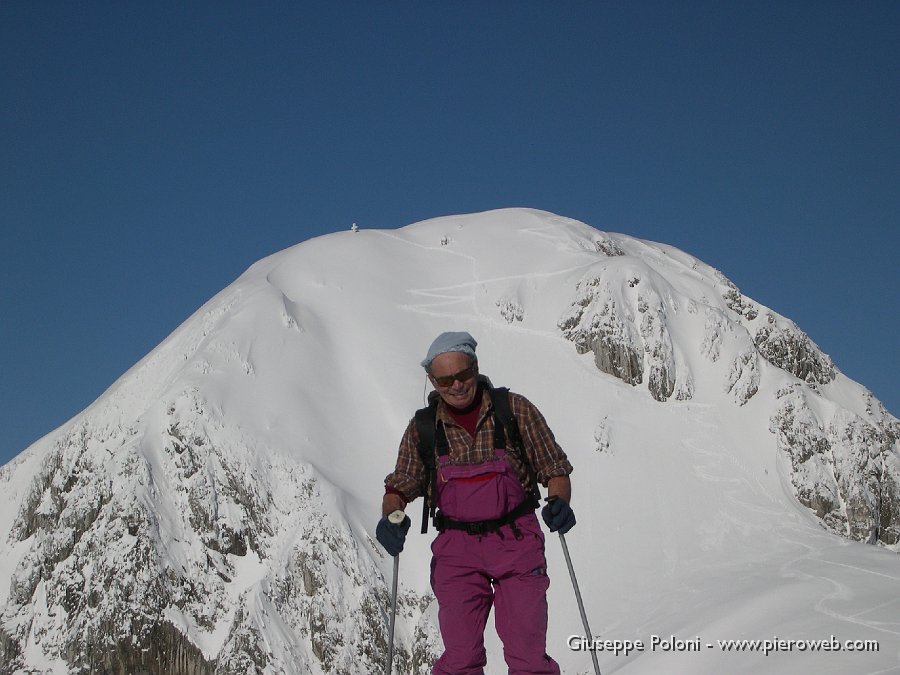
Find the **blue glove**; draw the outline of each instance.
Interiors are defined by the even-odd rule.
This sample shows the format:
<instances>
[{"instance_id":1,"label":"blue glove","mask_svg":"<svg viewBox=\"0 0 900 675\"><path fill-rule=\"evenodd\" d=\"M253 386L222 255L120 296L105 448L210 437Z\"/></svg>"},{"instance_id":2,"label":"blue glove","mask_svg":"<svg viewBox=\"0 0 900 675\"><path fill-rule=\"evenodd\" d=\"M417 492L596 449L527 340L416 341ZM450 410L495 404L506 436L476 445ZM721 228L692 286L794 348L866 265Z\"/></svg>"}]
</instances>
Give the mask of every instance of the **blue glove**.
<instances>
[{"instance_id":1,"label":"blue glove","mask_svg":"<svg viewBox=\"0 0 900 675\"><path fill-rule=\"evenodd\" d=\"M391 556L396 556L403 550L406 536L411 524L411 519L407 516L399 523L394 523L390 522L387 516L383 516L379 522L376 529L376 537L379 542Z\"/></svg>"},{"instance_id":2,"label":"blue glove","mask_svg":"<svg viewBox=\"0 0 900 675\"><path fill-rule=\"evenodd\" d=\"M547 503L543 508L541 513L544 520L552 533L558 531L562 534L566 533L576 524L576 519L573 511L567 502L557 496L547 498Z\"/></svg>"}]
</instances>

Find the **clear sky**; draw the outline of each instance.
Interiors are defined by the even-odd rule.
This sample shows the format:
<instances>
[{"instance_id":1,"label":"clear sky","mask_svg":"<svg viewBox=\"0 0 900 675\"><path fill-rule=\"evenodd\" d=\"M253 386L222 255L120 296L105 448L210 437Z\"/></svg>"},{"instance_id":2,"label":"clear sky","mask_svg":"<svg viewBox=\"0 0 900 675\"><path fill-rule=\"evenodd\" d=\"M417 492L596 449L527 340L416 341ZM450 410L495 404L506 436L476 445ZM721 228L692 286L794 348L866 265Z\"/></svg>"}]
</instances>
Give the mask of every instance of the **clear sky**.
<instances>
[{"instance_id":1,"label":"clear sky","mask_svg":"<svg viewBox=\"0 0 900 675\"><path fill-rule=\"evenodd\" d=\"M546 209L608 230L674 245L718 268L750 297L793 319L850 376L870 388L894 414L900 414L900 318L898 256L900 242L900 1L636 2L495 0L227 2L37 2L6 0L0 11L0 464L83 409L192 313L258 259L311 237L351 227L391 228L442 215L516 206Z\"/></svg>"}]
</instances>

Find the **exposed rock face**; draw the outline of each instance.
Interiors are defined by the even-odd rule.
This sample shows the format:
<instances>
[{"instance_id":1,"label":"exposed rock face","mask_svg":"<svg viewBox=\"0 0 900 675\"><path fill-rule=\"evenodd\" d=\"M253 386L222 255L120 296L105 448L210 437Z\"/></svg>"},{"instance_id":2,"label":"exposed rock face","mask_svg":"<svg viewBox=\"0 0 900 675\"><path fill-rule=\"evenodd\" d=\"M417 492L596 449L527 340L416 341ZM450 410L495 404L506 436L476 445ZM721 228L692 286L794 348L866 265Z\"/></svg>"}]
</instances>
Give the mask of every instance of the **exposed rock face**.
<instances>
[{"instance_id":1,"label":"exposed rock face","mask_svg":"<svg viewBox=\"0 0 900 675\"><path fill-rule=\"evenodd\" d=\"M795 377L798 384L779 393L777 413L771 419L770 429L777 437L778 448L791 460L791 479L800 502L812 509L829 529L856 540L892 545L898 542L898 522L900 447L896 423L885 411L868 405L866 420L844 409L835 409L827 418L806 403L819 389L835 381L838 372L833 363L794 323L746 298L726 276L695 261L677 261L627 241L605 235L595 243L602 260L591 267L574 288L574 299L557 322L562 335L571 341L579 354L592 352L597 369L635 387L646 384L648 393L657 401L691 399L694 394L694 377L687 358L680 354L672 331L704 336L695 349L711 363L717 363L724 352L730 355L721 386L737 406L744 406L760 392L769 366ZM705 293L682 299L668 281L673 269L702 281Z\"/></svg>"},{"instance_id":2,"label":"exposed rock face","mask_svg":"<svg viewBox=\"0 0 900 675\"><path fill-rule=\"evenodd\" d=\"M192 643L165 618L164 609L171 604L190 614L199 625L208 625L218 606L220 580L169 569L162 564L154 517L137 496L152 484L151 469L139 454L127 451L130 433L124 429L98 431L85 423L60 440L42 472L36 478L11 533L20 543L33 538L34 544L13 575L10 598L4 613L4 624L19 626L12 640L21 646L29 632L40 634L46 650L85 672L111 672L120 667L126 672L171 672L175 661L187 672L212 672L212 666ZM117 465L119 488L115 490L108 466ZM58 622L68 627L64 633L56 630Z\"/></svg>"},{"instance_id":3,"label":"exposed rock face","mask_svg":"<svg viewBox=\"0 0 900 675\"><path fill-rule=\"evenodd\" d=\"M835 379L835 370L831 360L813 345L806 334L796 329L768 324L761 327L753 338L758 351L767 361L800 379L809 383L826 384ZM769 319L774 323L774 317Z\"/></svg>"},{"instance_id":4,"label":"exposed rock face","mask_svg":"<svg viewBox=\"0 0 900 675\"><path fill-rule=\"evenodd\" d=\"M792 468L791 479L800 502L812 509L829 529L855 540L871 543L880 542L890 545L898 543L900 520L896 487L900 481L900 458L897 451L897 429L890 425L874 424L841 409L834 411L830 419L823 419L823 414L810 404L809 396L816 396L797 385L779 391L780 406L772 418L770 429L776 435L779 448L790 460Z\"/></svg>"},{"instance_id":5,"label":"exposed rock face","mask_svg":"<svg viewBox=\"0 0 900 675\"><path fill-rule=\"evenodd\" d=\"M739 405L743 405L753 397L759 391L760 375L758 353L754 350L747 350L738 354L733 360L731 370L728 377L726 390L731 393L735 402Z\"/></svg>"},{"instance_id":6,"label":"exposed rock face","mask_svg":"<svg viewBox=\"0 0 900 675\"><path fill-rule=\"evenodd\" d=\"M580 281L576 289L576 298L571 309L558 323L565 337L572 341L580 355L592 350L597 368L603 372L610 374L629 384L640 384L643 380L643 349L638 336L633 327L633 317L624 315L614 299L608 297L611 293L609 287L602 287L603 279L596 278Z\"/></svg>"},{"instance_id":7,"label":"exposed rock face","mask_svg":"<svg viewBox=\"0 0 900 675\"><path fill-rule=\"evenodd\" d=\"M274 653L270 646L284 624L308 641L308 653L293 648L297 664L316 657L325 672L376 672L384 661L387 593L371 580L377 573L359 552L355 536L335 524L322 509L317 478L301 466L259 465L244 447L235 446L236 430L226 430L196 389L189 388L164 408L165 432L152 443L136 443L133 429L80 424L59 440L43 470L36 477L11 530L14 543L33 542L14 572L0 631L0 673L5 675L23 667L24 645L31 639L74 672L209 675L241 675L262 671L291 672L282 659L292 652L288 642ZM296 529L295 514L302 514L304 524L291 551L278 552L271 547L287 527ZM197 644L222 629L229 635L219 651L206 655ZM408 661L431 662L436 645L423 638L418 655L408 655ZM423 612L420 598L407 597L409 615ZM270 575L259 561L273 558L283 565ZM251 589L247 576L259 581Z\"/></svg>"},{"instance_id":8,"label":"exposed rock face","mask_svg":"<svg viewBox=\"0 0 900 675\"><path fill-rule=\"evenodd\" d=\"M758 316L759 312L758 308L752 301L748 301L741 293L735 284L721 274L716 275L721 283L725 286L725 290L722 295L727 307L739 315L745 317L748 321L752 321Z\"/></svg>"},{"instance_id":9,"label":"exposed rock face","mask_svg":"<svg viewBox=\"0 0 900 675\"><path fill-rule=\"evenodd\" d=\"M600 236L594 241L597 252L610 257L626 255L625 252L617 242L610 238Z\"/></svg>"},{"instance_id":10,"label":"exposed rock face","mask_svg":"<svg viewBox=\"0 0 900 675\"><path fill-rule=\"evenodd\" d=\"M642 275L650 275L649 270L641 270L637 264L626 275L627 281L621 283L618 278L624 271L613 265L588 274L576 286L575 299L559 321L558 326L565 337L573 342L578 353L593 352L595 364L599 370L632 385L643 384L646 375L649 392L657 401L665 401L675 393L677 380L676 351L668 331L665 304L653 284L642 283ZM690 373L685 370L683 385L679 390L679 398L690 398Z\"/></svg>"},{"instance_id":11,"label":"exposed rock face","mask_svg":"<svg viewBox=\"0 0 900 675\"><path fill-rule=\"evenodd\" d=\"M496 305L499 309L501 315L507 323L520 322L524 319L524 311L522 305L516 300L508 298L504 298L497 301Z\"/></svg>"}]
</instances>

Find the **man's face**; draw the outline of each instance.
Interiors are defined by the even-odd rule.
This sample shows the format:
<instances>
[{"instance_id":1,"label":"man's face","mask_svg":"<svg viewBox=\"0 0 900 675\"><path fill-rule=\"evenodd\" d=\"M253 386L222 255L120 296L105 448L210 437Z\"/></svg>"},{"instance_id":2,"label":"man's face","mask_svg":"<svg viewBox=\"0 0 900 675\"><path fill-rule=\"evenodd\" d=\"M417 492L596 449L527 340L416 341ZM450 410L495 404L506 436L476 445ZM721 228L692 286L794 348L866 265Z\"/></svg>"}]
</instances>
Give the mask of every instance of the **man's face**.
<instances>
[{"instance_id":1,"label":"man's face","mask_svg":"<svg viewBox=\"0 0 900 675\"><path fill-rule=\"evenodd\" d=\"M461 409L465 408L473 402L477 391L477 367L467 354L457 352L448 352L437 356L432 360L429 377L442 399L450 406ZM442 378L446 378L447 382L442 382Z\"/></svg>"}]
</instances>

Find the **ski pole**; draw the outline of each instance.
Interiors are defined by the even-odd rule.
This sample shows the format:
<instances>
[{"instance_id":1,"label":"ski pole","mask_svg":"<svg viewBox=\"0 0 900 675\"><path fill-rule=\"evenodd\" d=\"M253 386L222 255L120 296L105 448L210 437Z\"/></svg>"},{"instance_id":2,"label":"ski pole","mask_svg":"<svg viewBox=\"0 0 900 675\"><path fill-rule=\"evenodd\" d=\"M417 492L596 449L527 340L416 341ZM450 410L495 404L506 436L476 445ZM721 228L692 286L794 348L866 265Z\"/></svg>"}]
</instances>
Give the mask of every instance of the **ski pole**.
<instances>
[{"instance_id":1,"label":"ski pole","mask_svg":"<svg viewBox=\"0 0 900 675\"><path fill-rule=\"evenodd\" d=\"M388 652L387 656L386 675L391 675L392 670L394 634L397 603L399 564L399 553L394 557L393 568L391 611L389 629ZM405 513L400 510L395 510L388 515L388 519L391 523L398 524L402 522L405 517Z\"/></svg>"},{"instance_id":2,"label":"ski pole","mask_svg":"<svg viewBox=\"0 0 900 675\"><path fill-rule=\"evenodd\" d=\"M559 531L559 536L569 573L573 586L585 633L585 637L589 640L593 639L584 607L582 598L577 581L564 534ZM595 649L590 651L594 670L596 675L601 675Z\"/></svg>"}]
</instances>

